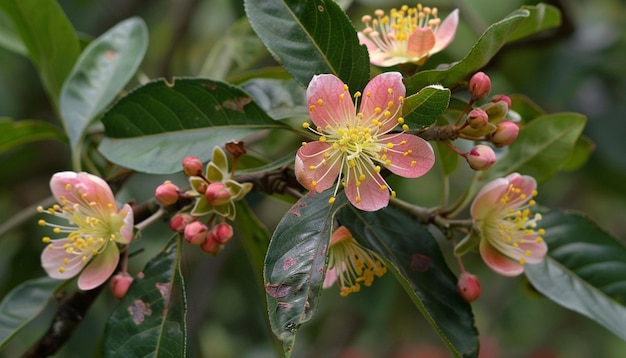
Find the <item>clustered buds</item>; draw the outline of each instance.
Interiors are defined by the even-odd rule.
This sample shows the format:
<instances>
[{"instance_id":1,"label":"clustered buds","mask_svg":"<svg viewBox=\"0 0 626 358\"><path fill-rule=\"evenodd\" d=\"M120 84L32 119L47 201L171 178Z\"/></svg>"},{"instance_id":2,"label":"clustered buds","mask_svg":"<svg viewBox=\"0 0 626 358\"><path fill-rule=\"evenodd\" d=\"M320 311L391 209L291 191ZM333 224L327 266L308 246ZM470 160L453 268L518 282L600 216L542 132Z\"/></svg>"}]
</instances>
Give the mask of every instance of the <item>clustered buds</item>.
<instances>
[{"instance_id":1,"label":"clustered buds","mask_svg":"<svg viewBox=\"0 0 626 358\"><path fill-rule=\"evenodd\" d=\"M457 284L457 290L463 299L468 302L472 302L478 299L481 293L481 287L479 279L474 275L465 271L460 274Z\"/></svg>"}]
</instances>

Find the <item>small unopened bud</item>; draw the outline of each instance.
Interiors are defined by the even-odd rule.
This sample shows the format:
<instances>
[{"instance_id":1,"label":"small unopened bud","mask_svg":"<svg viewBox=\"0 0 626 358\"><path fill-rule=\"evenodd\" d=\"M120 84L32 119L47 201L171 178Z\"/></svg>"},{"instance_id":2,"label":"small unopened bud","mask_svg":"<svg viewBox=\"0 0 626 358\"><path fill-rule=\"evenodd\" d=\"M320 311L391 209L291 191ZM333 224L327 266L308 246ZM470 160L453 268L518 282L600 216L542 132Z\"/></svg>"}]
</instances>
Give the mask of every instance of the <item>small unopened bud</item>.
<instances>
[{"instance_id":1,"label":"small unopened bud","mask_svg":"<svg viewBox=\"0 0 626 358\"><path fill-rule=\"evenodd\" d=\"M481 72L478 72L471 77L469 84L469 90L472 101L477 101L487 97L491 89L491 82L489 77L485 73Z\"/></svg>"},{"instance_id":2,"label":"small unopened bud","mask_svg":"<svg viewBox=\"0 0 626 358\"><path fill-rule=\"evenodd\" d=\"M169 181L165 181L165 182L157 187L155 191L155 197L159 203L166 206L171 205L177 202L179 197L179 187Z\"/></svg>"},{"instance_id":3,"label":"small unopened bud","mask_svg":"<svg viewBox=\"0 0 626 358\"><path fill-rule=\"evenodd\" d=\"M495 152L489 146L483 145L476 145L467 153L465 157L470 167L474 170L480 171L485 170L492 166L495 162L496 158Z\"/></svg>"},{"instance_id":4,"label":"small unopened bud","mask_svg":"<svg viewBox=\"0 0 626 358\"><path fill-rule=\"evenodd\" d=\"M459 277L457 285L457 290L463 299L468 302L472 302L479 298L481 293L481 288L479 279L474 275L467 272L463 272Z\"/></svg>"},{"instance_id":5,"label":"small unopened bud","mask_svg":"<svg viewBox=\"0 0 626 358\"><path fill-rule=\"evenodd\" d=\"M204 168L200 159L196 156L187 156L182 160L183 172L188 176L197 176L202 174Z\"/></svg>"},{"instance_id":6,"label":"small unopened bud","mask_svg":"<svg viewBox=\"0 0 626 358\"><path fill-rule=\"evenodd\" d=\"M509 96L501 94L493 96L490 102L496 103L502 101L506 103L509 110L511 109L512 103L512 102Z\"/></svg>"},{"instance_id":7,"label":"small unopened bud","mask_svg":"<svg viewBox=\"0 0 626 358\"><path fill-rule=\"evenodd\" d=\"M232 194L225 184L221 182L216 182L208 185L204 194L206 199L209 204L213 206L217 206L225 204L229 202Z\"/></svg>"},{"instance_id":8,"label":"small unopened bud","mask_svg":"<svg viewBox=\"0 0 626 358\"><path fill-rule=\"evenodd\" d=\"M195 245L199 245L203 244L206 240L208 234L208 230L207 226L202 223L198 221L187 224L184 230L184 234L185 240L191 244Z\"/></svg>"},{"instance_id":9,"label":"small unopened bud","mask_svg":"<svg viewBox=\"0 0 626 358\"><path fill-rule=\"evenodd\" d=\"M231 225L225 222L221 222L211 229L209 236L210 238L220 244L224 244L228 242L232 238L234 233Z\"/></svg>"},{"instance_id":10,"label":"small unopened bud","mask_svg":"<svg viewBox=\"0 0 626 358\"><path fill-rule=\"evenodd\" d=\"M124 298L127 293L129 288L133 281L133 279L128 273L124 272L125 273L119 273L113 276L110 280L109 286L112 294L115 298L120 300Z\"/></svg>"},{"instance_id":11,"label":"small unopened bud","mask_svg":"<svg viewBox=\"0 0 626 358\"><path fill-rule=\"evenodd\" d=\"M178 213L171 218L170 221L169 225L171 230L180 233L184 233L184 231L187 225L193 221L193 216L189 214L185 213Z\"/></svg>"},{"instance_id":12,"label":"small unopened bud","mask_svg":"<svg viewBox=\"0 0 626 358\"><path fill-rule=\"evenodd\" d=\"M213 237L209 236L201 246L202 251L212 255L217 255L222 250L224 245L219 243L215 241Z\"/></svg>"},{"instance_id":13,"label":"small unopened bud","mask_svg":"<svg viewBox=\"0 0 626 358\"><path fill-rule=\"evenodd\" d=\"M480 108L476 108L469 112L467 119L468 124L471 128L476 129L481 129L485 127L488 123L488 116L486 112Z\"/></svg>"},{"instance_id":14,"label":"small unopened bud","mask_svg":"<svg viewBox=\"0 0 626 358\"><path fill-rule=\"evenodd\" d=\"M516 139L519 133L519 126L511 121L504 121L497 124L496 130L488 137L491 142L497 147L501 147L509 145L513 143Z\"/></svg>"}]
</instances>

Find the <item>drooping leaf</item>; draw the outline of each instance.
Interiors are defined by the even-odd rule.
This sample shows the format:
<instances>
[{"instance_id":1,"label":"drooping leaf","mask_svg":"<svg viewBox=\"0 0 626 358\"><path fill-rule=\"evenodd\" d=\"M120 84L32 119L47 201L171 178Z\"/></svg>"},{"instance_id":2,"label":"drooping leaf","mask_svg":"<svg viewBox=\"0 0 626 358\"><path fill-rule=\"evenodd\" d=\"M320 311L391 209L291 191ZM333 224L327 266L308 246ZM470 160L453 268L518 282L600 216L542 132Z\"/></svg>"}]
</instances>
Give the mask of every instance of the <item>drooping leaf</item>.
<instances>
[{"instance_id":1,"label":"drooping leaf","mask_svg":"<svg viewBox=\"0 0 626 358\"><path fill-rule=\"evenodd\" d=\"M405 80L407 87L408 93L414 93L425 86L433 84L439 84L445 87L450 87L486 65L505 44L515 39L532 34L531 29L539 31L555 25L552 16L543 16L547 12L551 14L555 9L544 4L539 4L514 11L502 20L489 26L477 41L469 52L464 58L445 69L435 69L422 71Z\"/></svg>"},{"instance_id":2,"label":"drooping leaf","mask_svg":"<svg viewBox=\"0 0 626 358\"><path fill-rule=\"evenodd\" d=\"M449 89L436 86L430 86L422 89L415 94L408 96L405 100L403 108L403 115L405 122L413 129L421 129L432 125L445 111L449 106L451 93Z\"/></svg>"},{"instance_id":3,"label":"drooping leaf","mask_svg":"<svg viewBox=\"0 0 626 358\"><path fill-rule=\"evenodd\" d=\"M341 79L353 90L362 90L369 79L369 58L366 48L360 45L356 32L348 17L333 0L279 0L275 1L255 0L244 0L247 16L253 28L273 55L302 86L307 87L313 75L325 73L333 74Z\"/></svg>"},{"instance_id":4,"label":"drooping leaf","mask_svg":"<svg viewBox=\"0 0 626 358\"><path fill-rule=\"evenodd\" d=\"M558 304L588 317L602 325L622 339L626 340L626 248L608 233L600 228L586 216L571 212L555 210L544 214L540 224L545 230L544 238L549 248L548 255L541 264L527 265L525 272L532 285L540 292Z\"/></svg>"},{"instance_id":5,"label":"drooping leaf","mask_svg":"<svg viewBox=\"0 0 626 358\"><path fill-rule=\"evenodd\" d=\"M515 142L508 147L508 153L497 160L493 167L484 172L486 180L505 176L513 172L517 172L532 176L539 182L545 181L553 175L569 160L575 144L579 138L586 123L586 116L574 113L557 113L536 118L522 128Z\"/></svg>"},{"instance_id":6,"label":"drooping leaf","mask_svg":"<svg viewBox=\"0 0 626 358\"><path fill-rule=\"evenodd\" d=\"M44 86L54 105L58 104L60 91L64 82L80 53L80 44L74 29L56 0L1 0L0 5L13 21L31 60L38 69Z\"/></svg>"},{"instance_id":7,"label":"drooping leaf","mask_svg":"<svg viewBox=\"0 0 626 358\"><path fill-rule=\"evenodd\" d=\"M173 358L186 356L187 333L186 328L186 315L187 311L185 290L183 278L180 268L180 259L182 239L172 239L161 253L149 262L146 266L141 277L135 277L133 282L126 296L119 304L106 323L104 342L104 357L169 357Z\"/></svg>"},{"instance_id":8,"label":"drooping leaf","mask_svg":"<svg viewBox=\"0 0 626 358\"><path fill-rule=\"evenodd\" d=\"M270 323L274 333L282 343L286 356L289 357L293 348L297 332L301 324L309 320L316 311L325 272L326 258L326 251L332 230L332 219L336 209L345 196L339 195L333 207L327 203L332 194L332 189L322 193L311 193L297 201L280 221L272 237L265 260L264 277Z\"/></svg>"},{"instance_id":9,"label":"drooping leaf","mask_svg":"<svg viewBox=\"0 0 626 358\"><path fill-rule=\"evenodd\" d=\"M579 169L584 166L587 162L595 148L595 143L588 137L581 135L576 142L569 158L564 164L561 169L565 171L574 171Z\"/></svg>"},{"instance_id":10,"label":"drooping leaf","mask_svg":"<svg viewBox=\"0 0 626 358\"><path fill-rule=\"evenodd\" d=\"M153 81L136 89L115 103L103 116L102 121L105 125L107 137L101 142L99 149L108 159L115 163L141 172L166 174L181 170L180 162L185 156L194 155L205 161L209 161L212 148L232 140L238 140L259 130L270 128L286 128L283 124L272 119L241 89L222 82L205 79L185 79L179 78L170 84L162 80Z\"/></svg>"},{"instance_id":11,"label":"drooping leaf","mask_svg":"<svg viewBox=\"0 0 626 358\"><path fill-rule=\"evenodd\" d=\"M60 96L60 110L70 141L71 148L75 149L87 126L118 94L134 74L142 60L148 46L148 32L145 23L139 18L131 18L118 24L89 44L83 51L65 82L62 88Z\"/></svg>"},{"instance_id":12,"label":"drooping leaf","mask_svg":"<svg viewBox=\"0 0 626 358\"><path fill-rule=\"evenodd\" d=\"M28 51L14 27L12 22L8 15L2 11L0 11L0 47L4 48L20 55L28 56Z\"/></svg>"},{"instance_id":13,"label":"drooping leaf","mask_svg":"<svg viewBox=\"0 0 626 358\"><path fill-rule=\"evenodd\" d=\"M511 109L520 115L522 122L526 123L531 121L536 118L546 114L546 112L540 107L536 103L526 96L521 94L514 94L509 96L511 100L512 104Z\"/></svg>"},{"instance_id":14,"label":"drooping leaf","mask_svg":"<svg viewBox=\"0 0 626 358\"><path fill-rule=\"evenodd\" d=\"M510 42L530 36L546 30L558 28L561 24L561 14L560 10L552 5L542 3L535 6L522 6L522 9L530 11L530 16L521 25L516 28L514 33L512 33L508 39L508 42Z\"/></svg>"},{"instance_id":15,"label":"drooping leaf","mask_svg":"<svg viewBox=\"0 0 626 358\"><path fill-rule=\"evenodd\" d=\"M417 222L407 214L393 207L389 207L375 212L365 212L359 211L350 206L347 206L336 215L339 223L349 228L356 239L365 246L381 254L388 268L394 275L417 307L455 356L474 357L478 356L478 333L474 325L474 320L470 305L460 297L456 289L457 279L448 267L434 238L427 228Z\"/></svg>"},{"instance_id":16,"label":"drooping leaf","mask_svg":"<svg viewBox=\"0 0 626 358\"><path fill-rule=\"evenodd\" d=\"M4 297L0 305L0 349L4 347L25 325L31 321L45 308L54 292L66 282L44 277L23 282Z\"/></svg>"},{"instance_id":17,"label":"drooping leaf","mask_svg":"<svg viewBox=\"0 0 626 358\"><path fill-rule=\"evenodd\" d=\"M258 219L248 204L244 201L238 201L236 205L237 216L235 221L237 230L239 232L244 249L248 255L251 267L257 278L259 279L260 287L262 287L262 275L263 271L265 254L268 248L270 240L270 234L266 227Z\"/></svg>"},{"instance_id":18,"label":"drooping leaf","mask_svg":"<svg viewBox=\"0 0 626 358\"><path fill-rule=\"evenodd\" d=\"M14 121L10 118L0 117L0 154L24 144L44 139L52 139L61 141L65 141L65 136L60 128L44 121L38 120L26 120Z\"/></svg>"}]
</instances>

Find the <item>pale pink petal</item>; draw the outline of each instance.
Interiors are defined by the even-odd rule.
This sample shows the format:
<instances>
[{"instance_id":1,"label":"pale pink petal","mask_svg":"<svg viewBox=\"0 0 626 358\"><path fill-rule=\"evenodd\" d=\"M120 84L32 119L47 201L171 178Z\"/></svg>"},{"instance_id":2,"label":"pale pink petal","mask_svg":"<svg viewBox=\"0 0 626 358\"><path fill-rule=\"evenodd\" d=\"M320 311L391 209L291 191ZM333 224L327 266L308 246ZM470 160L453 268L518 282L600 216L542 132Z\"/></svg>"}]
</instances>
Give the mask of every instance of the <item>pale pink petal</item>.
<instances>
[{"instance_id":1,"label":"pale pink petal","mask_svg":"<svg viewBox=\"0 0 626 358\"><path fill-rule=\"evenodd\" d=\"M386 156L386 158L391 161L391 165L385 166L393 173L406 178L416 178L421 176L430 170L434 164L435 158L433 150L430 144L421 138L414 135L406 134L393 134L381 136L379 142L385 145L391 143L394 148L387 148L386 153L379 153Z\"/></svg>"},{"instance_id":2,"label":"pale pink petal","mask_svg":"<svg viewBox=\"0 0 626 358\"><path fill-rule=\"evenodd\" d=\"M134 223L134 216L132 208L129 204L125 204L118 214L124 216L124 222L122 227L120 231L123 239L115 240L124 244L129 243L132 239L133 235Z\"/></svg>"},{"instance_id":3,"label":"pale pink petal","mask_svg":"<svg viewBox=\"0 0 626 358\"><path fill-rule=\"evenodd\" d=\"M515 276L521 274L524 269L523 265L516 261L508 257L503 255L492 246L487 240L483 239L480 244L480 253L486 265L495 272L504 276Z\"/></svg>"},{"instance_id":4,"label":"pale pink petal","mask_svg":"<svg viewBox=\"0 0 626 358\"><path fill-rule=\"evenodd\" d=\"M63 204L63 198L72 203L86 203L93 202L98 203L101 207L105 208L111 203L115 209L117 208L113 194L108 184L102 179L94 175L82 172L78 173L67 171L54 174L50 182L50 187L53 194L59 203Z\"/></svg>"},{"instance_id":5,"label":"pale pink petal","mask_svg":"<svg viewBox=\"0 0 626 358\"><path fill-rule=\"evenodd\" d=\"M534 191L536 190L537 186L536 180L532 177L515 173L513 173L505 178L515 187L513 188L519 189L519 193L513 193L509 194L510 200L509 207L516 208L523 203L527 202L531 198Z\"/></svg>"},{"instance_id":6,"label":"pale pink petal","mask_svg":"<svg viewBox=\"0 0 626 358\"><path fill-rule=\"evenodd\" d=\"M459 13L458 9L454 9L443 21L439 26L435 33L436 43L434 47L430 50L430 54L433 54L439 52L448 46L454 39L459 20Z\"/></svg>"},{"instance_id":7,"label":"pale pink petal","mask_svg":"<svg viewBox=\"0 0 626 358\"><path fill-rule=\"evenodd\" d=\"M486 184L477 194L470 208L471 215L474 220L479 220L483 219L499 206L501 198L508 189L509 181L504 178L498 178Z\"/></svg>"},{"instance_id":8,"label":"pale pink petal","mask_svg":"<svg viewBox=\"0 0 626 358\"><path fill-rule=\"evenodd\" d=\"M364 45L368 48L367 49L370 54L375 51L380 51L379 47L365 35L361 32L359 32L357 33L360 44Z\"/></svg>"},{"instance_id":9,"label":"pale pink petal","mask_svg":"<svg viewBox=\"0 0 626 358\"><path fill-rule=\"evenodd\" d=\"M331 74L322 74L320 75L315 75L308 85L307 92L307 102L311 119L315 125L325 129L327 125L334 127L335 125L342 124L356 115L353 99L345 87L344 83L338 78Z\"/></svg>"},{"instance_id":10,"label":"pale pink petal","mask_svg":"<svg viewBox=\"0 0 626 358\"><path fill-rule=\"evenodd\" d=\"M543 261L547 253L548 249L547 244L542 239L540 242L536 242L539 235L526 235L524 238L524 242L519 244L519 246L524 255L523 257L526 263L530 264L534 264L539 263ZM529 253L530 255L526 254Z\"/></svg>"},{"instance_id":11,"label":"pale pink petal","mask_svg":"<svg viewBox=\"0 0 626 358\"><path fill-rule=\"evenodd\" d=\"M60 279L68 279L78 274L86 264L88 262L83 262L80 255L71 254L66 252L64 245L69 243L69 239L60 239L52 242L44 249L41 255L41 260L42 266L46 272L51 278ZM61 267L65 268L64 272L58 271ZM67 264L63 261L66 259L68 260ZM52 249L49 247L52 245Z\"/></svg>"},{"instance_id":12,"label":"pale pink petal","mask_svg":"<svg viewBox=\"0 0 626 358\"><path fill-rule=\"evenodd\" d=\"M386 133L398 125L397 119L401 116L401 109L402 103L399 97L404 98L406 93L406 89L402 81L402 75L398 72L387 72L376 76L368 83L363 91L362 101L360 108L360 112L364 114L364 119L368 121L377 116L376 112L379 110L383 112L387 110L391 112L391 116L387 117L379 131L381 133ZM389 107L389 104L393 104L393 107Z\"/></svg>"},{"instance_id":13,"label":"pale pink petal","mask_svg":"<svg viewBox=\"0 0 626 358\"><path fill-rule=\"evenodd\" d=\"M361 165L362 173L356 173L354 168L351 168L346 181L345 193L349 201L357 208L364 211L375 211L385 207L388 205L390 193L387 184L380 174L375 171L372 165ZM357 186L358 177L364 173L365 179Z\"/></svg>"},{"instance_id":14,"label":"pale pink petal","mask_svg":"<svg viewBox=\"0 0 626 358\"><path fill-rule=\"evenodd\" d=\"M330 287L336 282L337 278L337 272L336 268L332 268L334 269L327 269L323 284L323 288L326 289Z\"/></svg>"},{"instance_id":15,"label":"pale pink petal","mask_svg":"<svg viewBox=\"0 0 626 358\"><path fill-rule=\"evenodd\" d=\"M420 59L428 55L431 50L435 47L436 41L435 35L430 27L419 27L415 31L409 35L407 46L407 55L415 61Z\"/></svg>"},{"instance_id":16,"label":"pale pink petal","mask_svg":"<svg viewBox=\"0 0 626 358\"><path fill-rule=\"evenodd\" d=\"M104 251L95 256L80 276L78 280L78 287L82 290L90 290L99 286L107 280L114 273L119 261L119 250L114 242L110 242Z\"/></svg>"},{"instance_id":17,"label":"pale pink petal","mask_svg":"<svg viewBox=\"0 0 626 358\"><path fill-rule=\"evenodd\" d=\"M321 192L331 187L338 177L342 165L337 154L328 158L324 158L324 153L330 150L331 146L327 143L316 141L310 142L299 148L296 156L295 165L295 172L297 180L307 189L313 191ZM326 160L326 165L322 163ZM315 180L316 184L312 185Z\"/></svg>"}]
</instances>

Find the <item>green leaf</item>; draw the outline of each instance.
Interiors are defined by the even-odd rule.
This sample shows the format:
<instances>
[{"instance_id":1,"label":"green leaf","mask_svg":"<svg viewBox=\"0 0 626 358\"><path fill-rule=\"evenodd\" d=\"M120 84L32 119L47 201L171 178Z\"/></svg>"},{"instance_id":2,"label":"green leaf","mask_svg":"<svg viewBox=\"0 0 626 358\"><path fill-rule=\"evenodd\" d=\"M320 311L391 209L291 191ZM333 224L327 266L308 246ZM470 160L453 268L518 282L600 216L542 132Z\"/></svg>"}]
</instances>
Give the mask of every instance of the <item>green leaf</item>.
<instances>
[{"instance_id":1,"label":"green leaf","mask_svg":"<svg viewBox=\"0 0 626 358\"><path fill-rule=\"evenodd\" d=\"M509 96L512 103L511 109L517 113L521 116L521 120L525 123L529 122L536 118L546 114L546 112L527 96L520 94L516 94Z\"/></svg>"},{"instance_id":2,"label":"green leaf","mask_svg":"<svg viewBox=\"0 0 626 358\"><path fill-rule=\"evenodd\" d=\"M522 34L529 35L529 29L537 23L543 23L541 19L546 11L546 5L540 4L534 7L528 7L514 11L502 20L493 24L484 32L464 58L445 69L423 70L405 81L408 93L415 93L425 86L433 84L439 84L445 87L450 87L486 65L505 44L513 39L519 38ZM537 30L542 30L546 26L538 26ZM552 16L549 16L546 21L550 23Z\"/></svg>"},{"instance_id":3,"label":"green leaf","mask_svg":"<svg viewBox=\"0 0 626 358\"><path fill-rule=\"evenodd\" d=\"M443 141L434 141L434 148L438 154L438 161L441 166L443 174L447 176L451 175L455 170L457 168L460 156L456 153L451 150Z\"/></svg>"},{"instance_id":4,"label":"green leaf","mask_svg":"<svg viewBox=\"0 0 626 358\"><path fill-rule=\"evenodd\" d=\"M25 325L31 321L45 308L54 292L66 282L64 281L44 277L27 281L18 286L5 296L0 304L0 349L4 347Z\"/></svg>"},{"instance_id":5,"label":"green leaf","mask_svg":"<svg viewBox=\"0 0 626 358\"><path fill-rule=\"evenodd\" d=\"M535 288L550 299L562 306L587 316L605 327L626 341L626 258L626 248L607 232L601 229L587 217L580 214L563 211L549 211L539 223L546 231L544 238L549 248L548 255L542 263L526 266L525 271L527 277Z\"/></svg>"},{"instance_id":6,"label":"green leaf","mask_svg":"<svg viewBox=\"0 0 626 358\"><path fill-rule=\"evenodd\" d=\"M553 175L569 160L575 144L579 138L586 123L586 117L576 113L557 113L536 118L522 128L515 142L508 147L508 153L498 159L493 167L484 172L486 180L505 176L513 172L517 172L532 176L539 182L545 181Z\"/></svg>"},{"instance_id":7,"label":"green leaf","mask_svg":"<svg viewBox=\"0 0 626 358\"><path fill-rule=\"evenodd\" d=\"M148 263L143 271L142 277L135 277L133 283L124 299L120 302L106 323L104 342L104 357L185 357L187 340L186 321L186 315L187 311L185 290L183 278L180 268L180 259L182 239L178 238L170 241L163 251Z\"/></svg>"},{"instance_id":8,"label":"green leaf","mask_svg":"<svg viewBox=\"0 0 626 358\"><path fill-rule=\"evenodd\" d=\"M438 86L429 86L422 89L415 94L407 97L404 102L403 111L403 115L406 124L412 127L417 126L418 130L432 125L445 111L448 107L451 95L449 89Z\"/></svg>"},{"instance_id":9,"label":"green leaf","mask_svg":"<svg viewBox=\"0 0 626 358\"><path fill-rule=\"evenodd\" d=\"M528 10L530 14L529 18L520 25L516 29L509 37L508 42L516 41L516 40L533 35L546 30L561 27L561 14L559 9L551 5L541 3L536 6L523 6L522 9Z\"/></svg>"},{"instance_id":10,"label":"green leaf","mask_svg":"<svg viewBox=\"0 0 626 358\"><path fill-rule=\"evenodd\" d=\"M38 120L25 120L15 121L9 118L4 117L0 117L0 154L8 151L24 144L45 139L49 139L65 141L65 137L60 128L44 121Z\"/></svg>"},{"instance_id":11,"label":"green leaf","mask_svg":"<svg viewBox=\"0 0 626 358\"><path fill-rule=\"evenodd\" d=\"M457 279L448 267L432 234L409 215L393 207L389 207L375 212L363 212L348 206L337 214L338 223L347 227L358 241L373 250L381 254L388 268L395 276L420 311L455 356L474 357L478 356L478 333L475 327L471 306L461 298L456 289Z\"/></svg>"},{"instance_id":12,"label":"green leaf","mask_svg":"<svg viewBox=\"0 0 626 358\"><path fill-rule=\"evenodd\" d=\"M115 103L103 116L102 121L105 125L107 137L101 142L99 149L108 159L115 163L141 172L165 174L182 170L180 162L185 156L194 155L205 161L209 161L212 148L217 145L223 146L227 141L240 139L259 130L270 128L286 128L286 126L271 119L243 90L222 82L205 79L175 79L173 83L168 83L163 80L153 81L136 89Z\"/></svg>"},{"instance_id":13,"label":"green leaf","mask_svg":"<svg viewBox=\"0 0 626 358\"><path fill-rule=\"evenodd\" d=\"M235 202L237 215L235 223L244 248L248 255L251 267L256 277L259 281L259 287L263 287L262 277L265 255L268 249L270 240L270 235L267 228L258 219L248 204L244 201Z\"/></svg>"},{"instance_id":14,"label":"green leaf","mask_svg":"<svg viewBox=\"0 0 626 358\"><path fill-rule=\"evenodd\" d=\"M576 142L573 149L571 155L565 163L561 169L565 171L574 171L579 169L583 167L587 162L592 153L595 149L595 143L589 138L584 135L581 135Z\"/></svg>"},{"instance_id":15,"label":"green leaf","mask_svg":"<svg viewBox=\"0 0 626 358\"><path fill-rule=\"evenodd\" d=\"M11 20L6 13L0 11L0 47L4 48L17 54L25 56L28 56L28 51L16 31Z\"/></svg>"},{"instance_id":16,"label":"green leaf","mask_svg":"<svg viewBox=\"0 0 626 358\"><path fill-rule=\"evenodd\" d=\"M124 87L137 70L145 54L148 43L148 32L145 23L139 18L131 18L120 23L99 37L88 45L78 59L62 88L60 98L60 110L70 141L71 148L75 150L87 126L117 95Z\"/></svg>"},{"instance_id":17,"label":"green leaf","mask_svg":"<svg viewBox=\"0 0 626 358\"><path fill-rule=\"evenodd\" d=\"M345 196L339 195L333 207L327 203L333 193L332 189L321 193L311 193L294 204L279 223L272 237L265 260L264 275L269 317L272 330L282 343L286 356L289 357L293 348L297 331L302 323L309 321L316 310L325 272L326 258L326 250L332 231L332 218L340 201L345 201Z\"/></svg>"},{"instance_id":18,"label":"green leaf","mask_svg":"<svg viewBox=\"0 0 626 358\"><path fill-rule=\"evenodd\" d=\"M11 18L22 40L28 51L29 57L38 69L44 86L54 104L58 104L59 96L63 83L73 66L80 53L80 46L78 38L71 24L58 3L54 0L1 0L0 6Z\"/></svg>"},{"instance_id":19,"label":"green leaf","mask_svg":"<svg viewBox=\"0 0 626 358\"><path fill-rule=\"evenodd\" d=\"M302 86L307 87L314 74L333 74L342 80L353 90L362 90L369 79L369 57L366 47L360 45L356 32L348 17L333 0L279 0L275 1L255 0L244 0L247 16L253 28L273 55Z\"/></svg>"}]
</instances>

